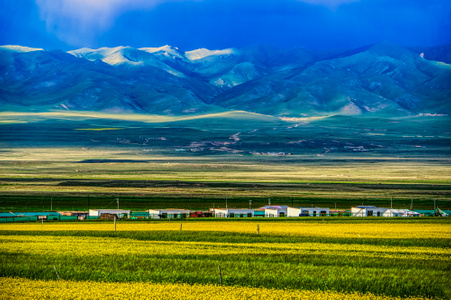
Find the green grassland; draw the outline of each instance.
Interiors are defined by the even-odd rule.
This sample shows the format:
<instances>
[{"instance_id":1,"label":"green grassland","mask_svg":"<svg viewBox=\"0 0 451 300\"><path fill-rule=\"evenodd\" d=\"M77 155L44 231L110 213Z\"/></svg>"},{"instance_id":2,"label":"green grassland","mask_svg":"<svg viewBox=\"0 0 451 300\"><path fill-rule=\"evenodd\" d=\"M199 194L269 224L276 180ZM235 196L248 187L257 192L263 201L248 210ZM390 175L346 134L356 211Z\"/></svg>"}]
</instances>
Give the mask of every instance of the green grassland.
<instances>
[{"instance_id":1,"label":"green grassland","mask_svg":"<svg viewBox=\"0 0 451 300\"><path fill-rule=\"evenodd\" d=\"M227 198L229 207L248 207L251 199L253 208L263 205L270 199L272 204L337 207L343 209L359 204L388 206L393 198L393 208L409 208L413 200L413 207L419 209L433 209L435 200L437 206L447 210L451 205L450 135L446 117L421 117L397 118L328 116L311 118L283 119L243 112L234 112L188 117L140 115L134 114L124 115L81 112L20 113L4 112L0 114L0 211L50 209L50 202L58 210L113 207L116 198L120 197L121 207L138 210L151 208L174 207L197 209L224 206ZM352 151L354 146L366 151Z\"/></svg>"}]
</instances>

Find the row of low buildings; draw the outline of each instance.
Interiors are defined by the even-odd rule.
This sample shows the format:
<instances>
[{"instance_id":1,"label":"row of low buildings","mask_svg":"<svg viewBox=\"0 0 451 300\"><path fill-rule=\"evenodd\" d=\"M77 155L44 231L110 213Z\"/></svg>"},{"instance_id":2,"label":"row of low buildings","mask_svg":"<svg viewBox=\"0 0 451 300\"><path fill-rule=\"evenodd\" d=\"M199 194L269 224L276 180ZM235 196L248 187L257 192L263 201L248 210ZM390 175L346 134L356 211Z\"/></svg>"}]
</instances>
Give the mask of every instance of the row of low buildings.
<instances>
[{"instance_id":1,"label":"row of low buildings","mask_svg":"<svg viewBox=\"0 0 451 300\"><path fill-rule=\"evenodd\" d=\"M415 211L407 209L382 208L374 206L365 206L361 206L351 207L351 215L355 217L411 217L420 216L421 214Z\"/></svg>"},{"instance_id":2,"label":"row of low buildings","mask_svg":"<svg viewBox=\"0 0 451 300\"><path fill-rule=\"evenodd\" d=\"M302 208L300 207L278 206L267 206L256 209L234 208L213 208L208 211L194 211L183 209L152 209L148 210L148 217L154 219L161 219L172 218L205 217L228 218L260 217L289 217L312 216L329 216L330 212L329 208L307 207ZM111 215L117 215L120 217L133 217L133 216L130 210L126 210L108 209L104 210L98 209L89 210L89 216L94 217L99 217L104 214Z\"/></svg>"},{"instance_id":3,"label":"row of low buildings","mask_svg":"<svg viewBox=\"0 0 451 300\"><path fill-rule=\"evenodd\" d=\"M429 216L449 216L451 211L444 211L439 209L430 211L422 210L418 212L413 210L405 209L384 208L373 206L360 206L352 207L350 211L344 211L330 210L329 208L315 207L305 207L273 206L269 205L257 209L235 208L213 208L208 211L195 211L183 209L151 209L147 212L143 212L141 217L146 217L154 219L179 218L200 218L205 217L228 218L263 217L271 218L272 217L321 217L337 215L344 215L356 217L406 217ZM89 216L94 217L100 217L104 214L133 218L133 213L129 210L115 210L117 209L103 210L89 210Z\"/></svg>"},{"instance_id":4,"label":"row of low buildings","mask_svg":"<svg viewBox=\"0 0 451 300\"><path fill-rule=\"evenodd\" d=\"M315 207L305 207L273 206L269 205L256 209L234 208L213 208L208 211L194 211L183 209L150 209L145 217L155 219L178 218L186 218L190 217L195 218L209 217L224 218L266 217L268 218L275 217L322 217L338 215L343 215L355 217L408 217L431 216L442 216L446 217L451 215L451 211L438 209L434 210L422 210L416 211L405 209L384 208L373 206L365 206L365 205L353 207L348 211L344 211L330 210L329 208ZM99 217L103 214L118 214L129 217L134 217L130 210L89 210L89 216Z\"/></svg>"},{"instance_id":5,"label":"row of low buildings","mask_svg":"<svg viewBox=\"0 0 451 300\"><path fill-rule=\"evenodd\" d=\"M146 211L136 212L124 209L91 209L87 212L76 211L60 212L16 212L0 213L0 221L6 222L10 219L19 221L46 220L69 220L98 219L96 218L105 219L123 218L134 219L170 219L203 218L211 217L222 218L240 218L263 217L269 218L286 217L318 217L335 216L339 215L343 216L364 217L406 217L429 216L451 216L451 211L438 209L434 210L421 210L415 211L404 209L383 208L374 206L359 206L353 207L349 210L338 211L327 208L315 207L305 207L273 206L269 205L256 209L234 208L213 208L207 211L197 211L182 209L151 209Z\"/></svg>"}]
</instances>

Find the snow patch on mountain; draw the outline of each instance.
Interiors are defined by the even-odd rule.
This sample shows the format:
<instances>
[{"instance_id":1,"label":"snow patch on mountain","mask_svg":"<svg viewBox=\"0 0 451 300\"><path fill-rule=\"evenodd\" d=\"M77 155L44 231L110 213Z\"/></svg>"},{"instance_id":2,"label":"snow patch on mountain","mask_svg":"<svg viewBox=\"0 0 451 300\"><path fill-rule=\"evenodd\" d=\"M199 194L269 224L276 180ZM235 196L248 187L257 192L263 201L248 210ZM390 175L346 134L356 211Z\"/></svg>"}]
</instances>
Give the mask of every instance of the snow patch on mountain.
<instances>
[{"instance_id":1,"label":"snow patch on mountain","mask_svg":"<svg viewBox=\"0 0 451 300\"><path fill-rule=\"evenodd\" d=\"M166 46L158 47L147 47L139 48L138 50L144 51L152 54L156 54L161 53L166 56L168 57L177 58L184 60L185 58L179 51L177 47L172 47L168 45L164 45Z\"/></svg>"},{"instance_id":2,"label":"snow patch on mountain","mask_svg":"<svg viewBox=\"0 0 451 300\"><path fill-rule=\"evenodd\" d=\"M104 47L96 49L87 48L83 48L75 50L70 51L66 52L68 53L75 56L80 58L84 58L92 61L99 60L106 62L105 59L106 60L111 56L121 51L127 47L121 46L120 46L112 48ZM109 64L113 64L121 63L116 59L116 63L114 63L114 60L109 60L113 63L107 63Z\"/></svg>"},{"instance_id":3,"label":"snow patch on mountain","mask_svg":"<svg viewBox=\"0 0 451 300\"><path fill-rule=\"evenodd\" d=\"M17 52L27 52L40 51L44 51L44 49L42 48L35 48L22 46L14 45L3 45L5 46L0 46L0 49L12 51Z\"/></svg>"},{"instance_id":4,"label":"snow patch on mountain","mask_svg":"<svg viewBox=\"0 0 451 300\"><path fill-rule=\"evenodd\" d=\"M100 60L112 66L119 66L123 65L137 67L151 66L165 71L177 77L185 77L185 75L169 66L160 60L150 52L141 50L131 47L118 46L120 47L109 48L105 47L97 49L83 48L77 50L69 51L68 53L78 57L87 59L91 61Z\"/></svg>"},{"instance_id":5,"label":"snow patch on mountain","mask_svg":"<svg viewBox=\"0 0 451 300\"><path fill-rule=\"evenodd\" d=\"M190 60L193 61L202 59L209 56L232 55L237 54L237 50L232 48L225 49L221 50L210 50L205 48L201 48L199 49L185 52L185 56Z\"/></svg>"}]
</instances>

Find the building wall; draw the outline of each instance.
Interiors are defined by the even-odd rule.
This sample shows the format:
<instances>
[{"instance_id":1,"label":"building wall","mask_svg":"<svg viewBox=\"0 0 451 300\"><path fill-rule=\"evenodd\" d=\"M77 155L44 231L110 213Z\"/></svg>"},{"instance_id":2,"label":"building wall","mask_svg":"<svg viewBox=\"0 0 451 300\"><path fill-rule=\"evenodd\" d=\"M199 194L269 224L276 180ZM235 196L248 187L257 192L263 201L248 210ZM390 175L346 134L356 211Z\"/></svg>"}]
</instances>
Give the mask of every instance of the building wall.
<instances>
[{"instance_id":1,"label":"building wall","mask_svg":"<svg viewBox=\"0 0 451 300\"><path fill-rule=\"evenodd\" d=\"M88 213L90 217L91 216L99 216L99 212L98 210L94 210L90 209Z\"/></svg>"},{"instance_id":2,"label":"building wall","mask_svg":"<svg viewBox=\"0 0 451 300\"><path fill-rule=\"evenodd\" d=\"M378 207L372 208L362 208L352 207L351 210L352 216L355 217L366 217L371 216L378 217L382 217L385 212L388 209L384 208L376 208Z\"/></svg>"},{"instance_id":3,"label":"building wall","mask_svg":"<svg viewBox=\"0 0 451 300\"><path fill-rule=\"evenodd\" d=\"M278 210L276 209L265 209L265 217L276 217L280 216L278 214Z\"/></svg>"},{"instance_id":4,"label":"building wall","mask_svg":"<svg viewBox=\"0 0 451 300\"><path fill-rule=\"evenodd\" d=\"M388 209L383 213L384 218L385 217L403 217L404 215L408 210L389 209Z\"/></svg>"},{"instance_id":5,"label":"building wall","mask_svg":"<svg viewBox=\"0 0 451 300\"><path fill-rule=\"evenodd\" d=\"M265 209L265 217L279 217L279 210L277 209L267 209L269 208Z\"/></svg>"},{"instance_id":6,"label":"building wall","mask_svg":"<svg viewBox=\"0 0 451 300\"><path fill-rule=\"evenodd\" d=\"M299 217L300 213L301 213L301 209L299 208L288 207L287 210L287 217Z\"/></svg>"},{"instance_id":7,"label":"building wall","mask_svg":"<svg viewBox=\"0 0 451 300\"><path fill-rule=\"evenodd\" d=\"M158 219L160 218L159 214L160 216L160 211L158 210L151 210L150 208L149 213L149 217L154 219Z\"/></svg>"},{"instance_id":8,"label":"building wall","mask_svg":"<svg viewBox=\"0 0 451 300\"><path fill-rule=\"evenodd\" d=\"M228 210L226 209L214 209L214 213L215 217L220 218L227 218L228 212Z\"/></svg>"},{"instance_id":9,"label":"building wall","mask_svg":"<svg viewBox=\"0 0 451 300\"><path fill-rule=\"evenodd\" d=\"M236 217L253 217L254 215L254 210L252 209L229 209L228 212L228 216L229 218Z\"/></svg>"},{"instance_id":10,"label":"building wall","mask_svg":"<svg viewBox=\"0 0 451 300\"><path fill-rule=\"evenodd\" d=\"M308 216L315 216L319 217L320 216L327 216L331 213L330 212L329 208L311 207L304 207L299 209L301 209L301 216L308 214Z\"/></svg>"},{"instance_id":11,"label":"building wall","mask_svg":"<svg viewBox=\"0 0 451 300\"><path fill-rule=\"evenodd\" d=\"M89 212L89 216L99 216L102 214L111 214L115 215L120 214L124 214L128 216L130 216L131 211L129 210L108 209L90 209Z\"/></svg>"},{"instance_id":12,"label":"building wall","mask_svg":"<svg viewBox=\"0 0 451 300\"><path fill-rule=\"evenodd\" d=\"M287 208L266 208L265 211L265 217L282 217L287 216Z\"/></svg>"},{"instance_id":13,"label":"building wall","mask_svg":"<svg viewBox=\"0 0 451 300\"><path fill-rule=\"evenodd\" d=\"M240 217L253 217L254 215L254 210L252 209L214 209L215 215L215 217L221 218Z\"/></svg>"},{"instance_id":14,"label":"building wall","mask_svg":"<svg viewBox=\"0 0 451 300\"><path fill-rule=\"evenodd\" d=\"M149 211L149 215L150 217L155 219L166 218L185 218L190 216L190 212L189 210L179 209L170 209L154 210L150 209Z\"/></svg>"}]
</instances>

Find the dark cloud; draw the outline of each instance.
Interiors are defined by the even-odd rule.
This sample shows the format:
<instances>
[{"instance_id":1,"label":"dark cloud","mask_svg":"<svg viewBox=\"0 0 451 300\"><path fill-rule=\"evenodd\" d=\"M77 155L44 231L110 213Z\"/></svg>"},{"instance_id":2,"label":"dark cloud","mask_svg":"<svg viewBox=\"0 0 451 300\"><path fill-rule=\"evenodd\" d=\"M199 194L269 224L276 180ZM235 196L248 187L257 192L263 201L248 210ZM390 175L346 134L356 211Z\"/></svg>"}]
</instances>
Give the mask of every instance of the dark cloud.
<instances>
[{"instance_id":1,"label":"dark cloud","mask_svg":"<svg viewBox=\"0 0 451 300\"><path fill-rule=\"evenodd\" d=\"M210 48L242 47L257 44L270 44L284 47L303 46L314 48L346 48L362 46L384 40L389 40L404 46L427 46L451 43L451 1L395 0L251 0L155 1L133 0L102 0L90 1L62 0L58 2L47 0L37 0L38 6L35 1L27 0L18 1L0 0L0 44L18 44L39 47L69 49L82 46L91 47L126 45L139 47L144 46L159 46L167 44L186 50L203 47Z\"/></svg>"}]
</instances>

